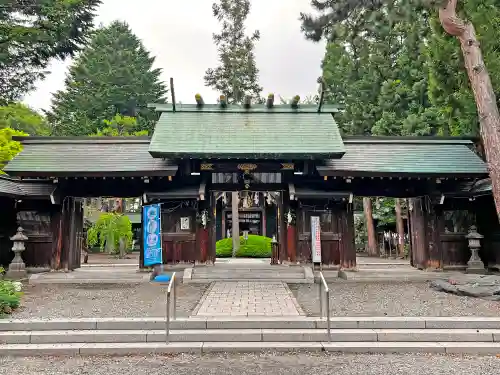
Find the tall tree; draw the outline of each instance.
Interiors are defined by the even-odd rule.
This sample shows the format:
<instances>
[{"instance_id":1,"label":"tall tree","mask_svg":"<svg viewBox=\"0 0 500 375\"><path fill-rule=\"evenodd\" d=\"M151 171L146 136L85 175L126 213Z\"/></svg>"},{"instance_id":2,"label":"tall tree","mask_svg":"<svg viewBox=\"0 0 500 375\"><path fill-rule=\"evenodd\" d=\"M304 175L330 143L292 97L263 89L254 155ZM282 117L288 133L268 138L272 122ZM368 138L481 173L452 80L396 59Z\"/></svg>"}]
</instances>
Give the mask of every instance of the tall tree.
<instances>
[{"instance_id":1,"label":"tall tree","mask_svg":"<svg viewBox=\"0 0 500 375\"><path fill-rule=\"evenodd\" d=\"M45 74L44 70L52 57L63 58L74 55L86 43L86 35L93 26L94 10L100 4L101 0L74 0L70 1L56 0L17 0L15 1L2 1L0 7L0 104L4 104L20 99L24 94L33 89L36 80L43 78Z\"/></svg>"},{"instance_id":2,"label":"tall tree","mask_svg":"<svg viewBox=\"0 0 500 375\"><path fill-rule=\"evenodd\" d=\"M5 106L0 106L0 129L8 127L17 130L25 132L31 135L50 135L51 129L45 118L43 116L22 103L12 103Z\"/></svg>"},{"instance_id":3,"label":"tall tree","mask_svg":"<svg viewBox=\"0 0 500 375\"><path fill-rule=\"evenodd\" d=\"M214 3L212 7L214 17L221 23L222 29L220 33L213 33L213 39L219 54L220 65L214 69L209 67L206 72L204 78L206 86L211 87L225 96L228 103L241 103L247 95L258 101L263 88L258 85L258 70L256 66L254 51L254 43L260 39L260 32L255 30L251 36L245 35L245 22L250 12L250 0L220 0L219 3Z\"/></svg>"},{"instance_id":4,"label":"tall tree","mask_svg":"<svg viewBox=\"0 0 500 375\"><path fill-rule=\"evenodd\" d=\"M377 243L377 240L373 216L373 211L371 198L367 197L363 197L363 206L365 218L366 227L367 231L367 252L369 256L378 256L379 254Z\"/></svg>"},{"instance_id":5,"label":"tall tree","mask_svg":"<svg viewBox=\"0 0 500 375\"><path fill-rule=\"evenodd\" d=\"M92 36L90 43L82 52L71 66L65 82L66 86L64 90L55 93L48 117L54 127L54 134L59 135L84 135L95 133L101 126L105 119L113 118L117 114L136 117L138 122L135 130L146 130L152 133L157 116L153 109L147 108L148 103L164 101L166 90L165 86L160 80L161 70L152 68L155 58L150 56L140 40L134 35L127 24L118 20L108 26L98 29Z\"/></svg>"},{"instance_id":6,"label":"tall tree","mask_svg":"<svg viewBox=\"0 0 500 375\"><path fill-rule=\"evenodd\" d=\"M474 26L470 21L457 15L458 0L445 0L438 2L439 18L442 26L447 33L457 38L460 43L465 67L476 103L480 126L480 131L490 171L497 212L500 219L500 116L490 76L486 68ZM406 20L415 14L423 12L427 1L419 0L386 0L382 1L362 0L355 1L349 0L333 1L327 0L313 0L312 5L323 13L319 16L301 14L302 28L308 38L315 40L319 40L324 36L330 39L335 38L339 25L343 25L349 19L356 17L358 30L367 30L370 24L377 25L375 17L381 10L393 19ZM495 11L498 6L493 1L489 3L491 11Z\"/></svg>"}]
</instances>

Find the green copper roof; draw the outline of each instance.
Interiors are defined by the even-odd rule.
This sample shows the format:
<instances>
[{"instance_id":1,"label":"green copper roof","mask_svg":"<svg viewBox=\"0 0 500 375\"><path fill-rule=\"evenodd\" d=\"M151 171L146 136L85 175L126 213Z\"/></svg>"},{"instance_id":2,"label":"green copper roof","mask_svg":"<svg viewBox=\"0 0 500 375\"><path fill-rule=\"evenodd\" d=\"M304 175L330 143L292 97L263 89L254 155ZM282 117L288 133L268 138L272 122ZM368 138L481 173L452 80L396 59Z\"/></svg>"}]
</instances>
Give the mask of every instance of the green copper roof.
<instances>
[{"instance_id":1,"label":"green copper roof","mask_svg":"<svg viewBox=\"0 0 500 375\"><path fill-rule=\"evenodd\" d=\"M258 159L312 159L340 157L344 152L344 148L338 127L334 121L331 113L303 112L292 112L240 111L201 111L193 110L170 112L162 112L150 144L149 151L153 157L185 158Z\"/></svg>"},{"instance_id":2,"label":"green copper roof","mask_svg":"<svg viewBox=\"0 0 500 375\"><path fill-rule=\"evenodd\" d=\"M12 176L56 177L61 176L96 176L117 174L121 176L158 176L175 175L178 166L167 160L153 158L148 152L149 138L136 137L21 137L15 139L21 141L24 149L6 165L4 171Z\"/></svg>"},{"instance_id":3,"label":"green copper roof","mask_svg":"<svg viewBox=\"0 0 500 375\"><path fill-rule=\"evenodd\" d=\"M175 107L176 112L198 112L208 113L212 112L223 113L335 113L343 110L342 106L327 104L322 105L320 111L318 111L318 105L310 104L298 105L295 109L290 105L275 105L270 108L263 104L255 104L248 108L247 108L242 105L235 104L229 105L224 108L217 104L204 104L202 107L195 104L185 104L177 103ZM149 104L148 107L153 108L159 112L173 112L173 104Z\"/></svg>"},{"instance_id":4,"label":"green copper roof","mask_svg":"<svg viewBox=\"0 0 500 375\"><path fill-rule=\"evenodd\" d=\"M401 138L367 137L356 139L346 137L344 142L346 149L345 155L340 160L328 160L325 165L317 167L319 174L332 176L339 175L349 176L370 175L399 175L412 174L424 176L487 176L487 166L479 156L472 150L473 142L465 139L413 138Z\"/></svg>"}]
</instances>

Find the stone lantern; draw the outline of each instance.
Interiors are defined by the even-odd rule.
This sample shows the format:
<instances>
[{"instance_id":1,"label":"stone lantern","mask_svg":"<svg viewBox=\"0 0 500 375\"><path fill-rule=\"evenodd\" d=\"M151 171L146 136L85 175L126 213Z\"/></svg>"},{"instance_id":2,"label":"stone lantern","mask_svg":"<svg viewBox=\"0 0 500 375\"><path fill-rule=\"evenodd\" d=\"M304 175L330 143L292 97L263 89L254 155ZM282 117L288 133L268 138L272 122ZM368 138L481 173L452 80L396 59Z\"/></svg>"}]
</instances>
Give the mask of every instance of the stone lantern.
<instances>
[{"instance_id":1,"label":"stone lantern","mask_svg":"<svg viewBox=\"0 0 500 375\"><path fill-rule=\"evenodd\" d=\"M6 277L13 279L17 279L26 277L27 275L25 264L20 254L25 250L25 242L29 239L23 232L23 228L19 227L16 234L10 238L13 242L12 250L15 255L10 265L6 274Z\"/></svg>"},{"instance_id":2,"label":"stone lantern","mask_svg":"<svg viewBox=\"0 0 500 375\"><path fill-rule=\"evenodd\" d=\"M466 237L468 241L468 245L471 251L471 256L468 262L466 272L467 273L484 274L485 272L484 264L479 257L478 252L481 247L481 240L485 237L478 233L476 226L471 226L468 234Z\"/></svg>"}]
</instances>

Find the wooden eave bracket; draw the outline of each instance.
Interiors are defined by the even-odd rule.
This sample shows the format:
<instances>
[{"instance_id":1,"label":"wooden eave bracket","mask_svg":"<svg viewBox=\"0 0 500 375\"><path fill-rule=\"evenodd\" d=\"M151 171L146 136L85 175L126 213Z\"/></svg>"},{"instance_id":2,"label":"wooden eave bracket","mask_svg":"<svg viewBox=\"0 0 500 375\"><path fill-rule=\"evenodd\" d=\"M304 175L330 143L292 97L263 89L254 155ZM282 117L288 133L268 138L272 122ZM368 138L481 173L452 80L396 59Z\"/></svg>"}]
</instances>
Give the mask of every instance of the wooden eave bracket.
<instances>
[{"instance_id":1,"label":"wooden eave bracket","mask_svg":"<svg viewBox=\"0 0 500 375\"><path fill-rule=\"evenodd\" d=\"M289 189L290 200L295 200L295 196L296 192L295 187L293 183L289 183L288 185Z\"/></svg>"},{"instance_id":2,"label":"wooden eave bracket","mask_svg":"<svg viewBox=\"0 0 500 375\"><path fill-rule=\"evenodd\" d=\"M202 182L200 185L199 190L199 199L203 201L204 199L205 201L206 184L206 182Z\"/></svg>"}]
</instances>

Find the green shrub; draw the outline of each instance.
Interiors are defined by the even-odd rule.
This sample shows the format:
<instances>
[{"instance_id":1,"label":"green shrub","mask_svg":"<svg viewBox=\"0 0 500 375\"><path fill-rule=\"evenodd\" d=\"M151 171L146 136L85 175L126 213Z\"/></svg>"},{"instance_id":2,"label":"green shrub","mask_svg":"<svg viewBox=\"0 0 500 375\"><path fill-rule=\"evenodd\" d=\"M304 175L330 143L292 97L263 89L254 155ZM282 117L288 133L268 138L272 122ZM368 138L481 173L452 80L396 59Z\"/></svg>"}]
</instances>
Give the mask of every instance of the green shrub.
<instances>
[{"instance_id":1,"label":"green shrub","mask_svg":"<svg viewBox=\"0 0 500 375\"><path fill-rule=\"evenodd\" d=\"M0 280L0 316L11 313L13 309L16 309L20 304L20 300L22 295L21 291L22 283L18 282L6 280Z\"/></svg>"},{"instance_id":2,"label":"green shrub","mask_svg":"<svg viewBox=\"0 0 500 375\"><path fill-rule=\"evenodd\" d=\"M236 257L267 258L270 258L272 253L271 244L271 238L255 235L249 235L246 242L243 237L240 237L240 247L236 254ZM232 257L232 238L227 238L217 241L216 246L216 256L221 258L226 257Z\"/></svg>"}]
</instances>

